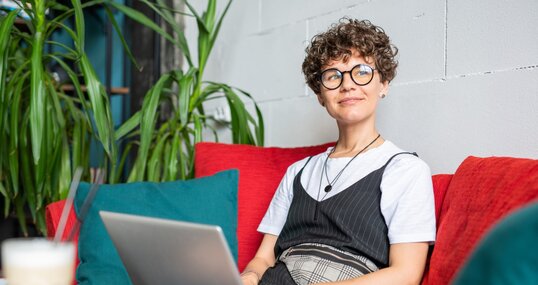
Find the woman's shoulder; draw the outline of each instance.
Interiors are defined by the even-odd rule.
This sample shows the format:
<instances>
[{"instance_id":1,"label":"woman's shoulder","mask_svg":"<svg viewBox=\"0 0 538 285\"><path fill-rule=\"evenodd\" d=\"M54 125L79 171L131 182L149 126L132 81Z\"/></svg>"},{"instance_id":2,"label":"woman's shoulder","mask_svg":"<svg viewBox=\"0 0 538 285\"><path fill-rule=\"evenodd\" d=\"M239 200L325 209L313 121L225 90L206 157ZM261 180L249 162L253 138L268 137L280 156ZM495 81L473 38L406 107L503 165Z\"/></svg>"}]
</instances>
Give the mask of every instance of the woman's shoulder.
<instances>
[{"instance_id":1,"label":"woman's shoulder","mask_svg":"<svg viewBox=\"0 0 538 285\"><path fill-rule=\"evenodd\" d=\"M395 170L415 172L416 171L421 172L426 171L430 171L428 164L417 154L413 151L408 151L401 148L389 141L384 142L384 150L383 148L384 155L387 159L388 164L387 165L386 171L395 171Z\"/></svg>"}]
</instances>

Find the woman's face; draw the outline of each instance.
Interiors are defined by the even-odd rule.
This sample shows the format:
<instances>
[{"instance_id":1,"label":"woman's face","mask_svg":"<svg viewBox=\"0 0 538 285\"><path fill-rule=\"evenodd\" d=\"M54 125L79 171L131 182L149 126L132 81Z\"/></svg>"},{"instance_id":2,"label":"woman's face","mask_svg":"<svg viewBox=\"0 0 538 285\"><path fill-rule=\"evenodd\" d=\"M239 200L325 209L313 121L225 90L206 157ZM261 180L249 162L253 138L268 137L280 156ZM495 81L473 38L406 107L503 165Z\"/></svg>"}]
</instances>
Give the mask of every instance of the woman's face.
<instances>
[{"instance_id":1,"label":"woman's face","mask_svg":"<svg viewBox=\"0 0 538 285\"><path fill-rule=\"evenodd\" d=\"M341 60L331 62L321 70L334 69L344 72L341 85L334 90L330 90L322 85L318 99L321 105L325 107L329 114L340 124L354 124L368 122L374 123L376 106L382 94L386 94L388 90L388 82L381 82L381 77L378 71L374 70L373 78L368 84L361 86L356 84L351 78L351 73L345 71L349 71L359 64L365 64L375 69L376 67L373 59L362 57L357 51L353 51L352 55L346 63Z\"/></svg>"}]
</instances>

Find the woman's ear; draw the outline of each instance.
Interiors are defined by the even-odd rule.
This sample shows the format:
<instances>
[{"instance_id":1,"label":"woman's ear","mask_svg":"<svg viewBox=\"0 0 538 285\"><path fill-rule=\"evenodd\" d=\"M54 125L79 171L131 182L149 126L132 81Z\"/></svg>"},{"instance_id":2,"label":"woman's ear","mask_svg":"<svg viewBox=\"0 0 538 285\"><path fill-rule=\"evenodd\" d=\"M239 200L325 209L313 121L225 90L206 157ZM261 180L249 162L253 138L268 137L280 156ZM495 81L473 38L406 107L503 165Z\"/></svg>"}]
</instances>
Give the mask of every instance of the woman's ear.
<instances>
[{"instance_id":1,"label":"woman's ear","mask_svg":"<svg viewBox=\"0 0 538 285\"><path fill-rule=\"evenodd\" d=\"M389 89L389 83L388 81L384 81L386 82L382 83L382 87L379 95L380 98L385 98L388 93Z\"/></svg>"}]
</instances>

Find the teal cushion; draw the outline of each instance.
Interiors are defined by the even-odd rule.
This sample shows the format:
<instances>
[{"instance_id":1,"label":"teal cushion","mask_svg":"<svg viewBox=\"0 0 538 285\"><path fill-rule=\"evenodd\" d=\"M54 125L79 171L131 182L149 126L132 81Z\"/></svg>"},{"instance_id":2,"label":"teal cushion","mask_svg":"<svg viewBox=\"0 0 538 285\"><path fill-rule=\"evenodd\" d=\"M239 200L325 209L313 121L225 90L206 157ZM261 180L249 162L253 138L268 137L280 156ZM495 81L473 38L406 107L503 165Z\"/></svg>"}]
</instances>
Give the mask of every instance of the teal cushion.
<instances>
[{"instance_id":1,"label":"teal cushion","mask_svg":"<svg viewBox=\"0 0 538 285\"><path fill-rule=\"evenodd\" d=\"M101 185L96 195L86 218L80 230L79 241L79 252L80 264L77 269L76 277L79 284L132 284L114 246L99 216L98 211L102 210L153 217L215 225L219 225L223 230L233 256L237 261L237 240L236 236L237 220L237 202L238 174L237 170L228 170L206 177L190 180L158 183L144 182L108 185ZM83 203L91 186L87 183L80 183L75 199L75 209L78 216Z\"/></svg>"},{"instance_id":2,"label":"teal cushion","mask_svg":"<svg viewBox=\"0 0 538 285\"><path fill-rule=\"evenodd\" d=\"M513 284L538 284L538 253L536 244L538 240L538 202L525 207L511 214L496 225L487 235L478 246L453 282L454 285L465 285L486 284L490 285Z\"/></svg>"}]
</instances>

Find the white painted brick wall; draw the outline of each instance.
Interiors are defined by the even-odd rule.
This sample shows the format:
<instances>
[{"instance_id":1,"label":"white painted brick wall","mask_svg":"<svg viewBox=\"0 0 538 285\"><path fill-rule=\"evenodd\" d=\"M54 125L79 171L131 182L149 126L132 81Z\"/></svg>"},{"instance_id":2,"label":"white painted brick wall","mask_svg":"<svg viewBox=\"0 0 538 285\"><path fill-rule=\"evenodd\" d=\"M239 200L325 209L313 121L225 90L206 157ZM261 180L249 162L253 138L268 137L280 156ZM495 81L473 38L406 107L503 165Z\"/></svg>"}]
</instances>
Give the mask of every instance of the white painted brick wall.
<instances>
[{"instance_id":1,"label":"white painted brick wall","mask_svg":"<svg viewBox=\"0 0 538 285\"><path fill-rule=\"evenodd\" d=\"M478 1L452 0L448 2L447 64L448 76L456 76L475 73L485 73L495 71L512 71L517 68L538 65L538 1L534 0L502 0Z\"/></svg>"},{"instance_id":2,"label":"white painted brick wall","mask_svg":"<svg viewBox=\"0 0 538 285\"><path fill-rule=\"evenodd\" d=\"M367 19L384 28L400 50L398 75L391 85L389 96L381 103L378 115L378 127L384 137L409 150L417 151L430 165L434 173L452 173L466 156L511 156L538 159L538 0L482 0L476 1L454 0L349 0L337 1L315 0L234 0L207 68L207 79L224 82L248 90L258 102L264 114L266 126L266 146L297 146L318 144L336 139L336 125L318 104L314 95L306 86L300 69L307 40L344 16ZM192 22L187 21L187 33L193 41L195 27Z\"/></svg>"}]
</instances>

